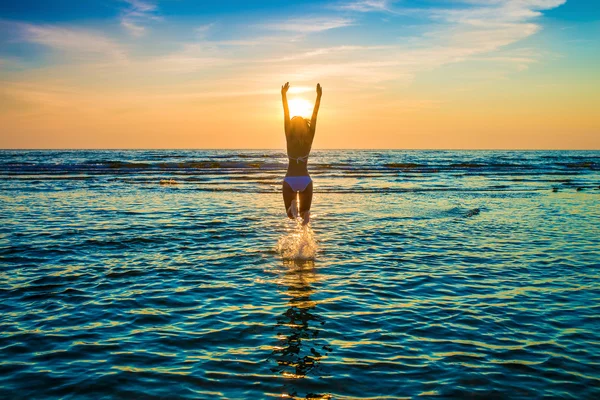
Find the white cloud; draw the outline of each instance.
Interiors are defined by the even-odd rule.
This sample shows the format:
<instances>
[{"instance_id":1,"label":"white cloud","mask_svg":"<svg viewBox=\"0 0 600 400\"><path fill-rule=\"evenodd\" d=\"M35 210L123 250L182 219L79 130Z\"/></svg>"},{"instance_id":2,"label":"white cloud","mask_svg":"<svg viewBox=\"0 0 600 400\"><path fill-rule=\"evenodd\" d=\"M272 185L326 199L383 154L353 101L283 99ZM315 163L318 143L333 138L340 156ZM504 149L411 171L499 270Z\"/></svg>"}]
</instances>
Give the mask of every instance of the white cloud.
<instances>
[{"instance_id":1,"label":"white cloud","mask_svg":"<svg viewBox=\"0 0 600 400\"><path fill-rule=\"evenodd\" d=\"M138 67L160 73L190 73L207 69L213 67L231 65L246 62L238 58L229 58L223 57L219 51L213 46L203 42L198 43L191 43L184 45L180 50L161 56L155 57L140 63Z\"/></svg>"},{"instance_id":2,"label":"white cloud","mask_svg":"<svg viewBox=\"0 0 600 400\"><path fill-rule=\"evenodd\" d=\"M282 62L319 57L334 55L341 53L345 53L363 51L365 52L370 51L379 50L394 49L394 46L385 45L375 46L365 46L345 45L340 46L323 48L318 48L288 56L278 58L261 60L261 62Z\"/></svg>"},{"instance_id":3,"label":"white cloud","mask_svg":"<svg viewBox=\"0 0 600 400\"><path fill-rule=\"evenodd\" d=\"M303 70L299 68L296 74L299 80L320 80L324 77L337 79L342 78L351 81L366 84L373 84L393 80L398 80L409 81L413 78L412 74L405 72L397 68L399 63L395 61L369 61L365 62L344 62L336 64L329 63L325 64L314 64Z\"/></svg>"},{"instance_id":4,"label":"white cloud","mask_svg":"<svg viewBox=\"0 0 600 400\"><path fill-rule=\"evenodd\" d=\"M152 20L160 20L161 18L155 14L158 8L155 4L149 2L138 0L124 0L129 6L122 11L121 20L121 24L133 37L140 37L144 35L147 30L144 24Z\"/></svg>"},{"instance_id":5,"label":"white cloud","mask_svg":"<svg viewBox=\"0 0 600 400\"><path fill-rule=\"evenodd\" d=\"M282 22L262 24L260 27L271 30L290 32L295 32L303 34L318 32L345 27L352 25L353 20L345 18L332 17L334 18L314 18L292 19Z\"/></svg>"},{"instance_id":6,"label":"white cloud","mask_svg":"<svg viewBox=\"0 0 600 400\"><path fill-rule=\"evenodd\" d=\"M136 37L140 37L144 35L146 31L146 28L140 25L138 25L130 20L126 19L122 19L121 21L121 25L128 30L131 35Z\"/></svg>"},{"instance_id":7,"label":"white cloud","mask_svg":"<svg viewBox=\"0 0 600 400\"><path fill-rule=\"evenodd\" d=\"M194 30L197 34L199 38L204 38L208 33L214 26L216 24L212 23L207 24L201 25L195 28Z\"/></svg>"},{"instance_id":8,"label":"white cloud","mask_svg":"<svg viewBox=\"0 0 600 400\"><path fill-rule=\"evenodd\" d=\"M148 67L152 67L155 72L188 73L197 71L211 67L219 66L230 65L231 61L227 59L214 57L207 57L179 54L174 54L151 60L149 63L143 63L144 66Z\"/></svg>"},{"instance_id":9,"label":"white cloud","mask_svg":"<svg viewBox=\"0 0 600 400\"><path fill-rule=\"evenodd\" d=\"M566 0L464 0L462 8L409 10L413 13L428 17L435 23L430 25L430 31L420 37L411 38L403 44L380 46L355 46L351 45L326 48L319 48L268 61L278 63L285 63L285 70L292 71L289 79L304 81L327 78L345 80L369 85L392 80L409 83L420 72L437 68L444 65L471 60L482 59L495 63L497 67L513 73L526 69L528 65L537 61L538 57L510 53L503 50L508 46L516 43L538 32L542 27L535 21L542 11L562 5ZM383 9L383 2L369 3L359 1L352 3L352 10L365 12L377 8ZM505 55L497 55L502 51ZM307 64L306 60L314 61Z\"/></svg>"},{"instance_id":10,"label":"white cloud","mask_svg":"<svg viewBox=\"0 0 600 400\"><path fill-rule=\"evenodd\" d=\"M358 0L355 1L338 5L335 8L342 10L347 10L361 12L375 12L390 11L390 0Z\"/></svg>"},{"instance_id":11,"label":"white cloud","mask_svg":"<svg viewBox=\"0 0 600 400\"><path fill-rule=\"evenodd\" d=\"M157 74L166 73L192 73L198 71L213 71L215 83L222 79L227 82L231 79L225 74L256 75L269 72L252 65L270 64L269 69L284 71L290 80L301 82L327 78L370 85L393 80L409 82L422 71L434 69L447 64L485 57L501 66L512 65L511 71L524 69L537 59L510 55L493 57L494 53L539 31L540 26L532 21L537 15L539 9L562 4L565 0L500 0L482 1L470 0L467 7L460 9L421 10L436 22L435 29L407 44L362 46L349 44L340 46L309 48L302 51L290 51L289 45L272 38L249 38L214 41L203 40L204 35L212 29L214 24L203 25L195 29L200 36L198 42L186 44L180 51L133 63ZM265 29L303 34L328 30L352 25L353 21L345 18L306 18L261 25ZM231 46L259 46L266 51L263 56L254 56L250 53L239 52L233 53L225 48ZM227 66L226 72L219 71L220 66ZM283 54L275 58L267 54Z\"/></svg>"},{"instance_id":12,"label":"white cloud","mask_svg":"<svg viewBox=\"0 0 600 400\"><path fill-rule=\"evenodd\" d=\"M156 10L157 6L154 4L145 1L137 0L125 0L125 2L129 3L132 9L132 10L143 13L151 12Z\"/></svg>"},{"instance_id":13,"label":"white cloud","mask_svg":"<svg viewBox=\"0 0 600 400\"><path fill-rule=\"evenodd\" d=\"M107 57L113 61L126 61L126 56L125 51L119 44L103 35L83 29L75 28L68 28L49 25L17 24L21 35L20 39L30 42L44 45L59 50L70 53L73 57L80 58L92 55L103 56Z\"/></svg>"},{"instance_id":14,"label":"white cloud","mask_svg":"<svg viewBox=\"0 0 600 400\"><path fill-rule=\"evenodd\" d=\"M441 18L450 22L470 24L480 24L488 22L496 23L507 22L520 22L541 16L541 11L555 8L566 3L566 0L463 0L463 2L475 7L456 9L441 9L431 11L433 17Z\"/></svg>"}]
</instances>

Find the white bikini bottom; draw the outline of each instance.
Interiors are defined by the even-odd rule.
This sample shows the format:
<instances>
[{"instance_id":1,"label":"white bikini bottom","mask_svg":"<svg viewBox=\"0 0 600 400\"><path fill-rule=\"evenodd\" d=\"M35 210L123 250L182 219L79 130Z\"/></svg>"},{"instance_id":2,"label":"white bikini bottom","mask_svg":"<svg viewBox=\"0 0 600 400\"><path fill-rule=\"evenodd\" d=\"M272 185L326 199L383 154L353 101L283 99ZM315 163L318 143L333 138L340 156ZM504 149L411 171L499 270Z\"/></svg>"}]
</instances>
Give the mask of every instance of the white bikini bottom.
<instances>
[{"instance_id":1,"label":"white bikini bottom","mask_svg":"<svg viewBox=\"0 0 600 400\"><path fill-rule=\"evenodd\" d=\"M312 182L312 180L310 176L290 176L284 178L284 182L287 182L294 192L301 192L305 190L308 185Z\"/></svg>"}]
</instances>

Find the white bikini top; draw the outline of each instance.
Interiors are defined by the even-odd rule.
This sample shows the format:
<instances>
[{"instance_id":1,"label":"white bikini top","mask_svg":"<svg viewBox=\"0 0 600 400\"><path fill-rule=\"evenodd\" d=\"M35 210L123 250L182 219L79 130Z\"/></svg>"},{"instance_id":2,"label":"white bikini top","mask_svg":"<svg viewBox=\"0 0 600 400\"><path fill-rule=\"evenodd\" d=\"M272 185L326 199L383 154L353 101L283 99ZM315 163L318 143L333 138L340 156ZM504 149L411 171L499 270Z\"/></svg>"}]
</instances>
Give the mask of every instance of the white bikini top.
<instances>
[{"instance_id":1,"label":"white bikini top","mask_svg":"<svg viewBox=\"0 0 600 400\"><path fill-rule=\"evenodd\" d=\"M294 160L298 163L302 162L306 163L308 159L309 155L305 155L307 156L299 157L295 158L291 157L288 156L288 157L290 160Z\"/></svg>"}]
</instances>

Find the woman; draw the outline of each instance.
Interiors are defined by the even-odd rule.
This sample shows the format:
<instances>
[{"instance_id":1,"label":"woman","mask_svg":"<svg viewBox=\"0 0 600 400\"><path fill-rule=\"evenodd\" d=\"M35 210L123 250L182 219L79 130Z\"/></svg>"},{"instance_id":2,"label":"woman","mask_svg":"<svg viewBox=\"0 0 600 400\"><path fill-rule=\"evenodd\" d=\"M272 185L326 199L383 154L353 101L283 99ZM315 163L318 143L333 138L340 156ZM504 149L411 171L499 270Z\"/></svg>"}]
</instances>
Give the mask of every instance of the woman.
<instances>
[{"instance_id":1,"label":"woman","mask_svg":"<svg viewBox=\"0 0 600 400\"><path fill-rule=\"evenodd\" d=\"M287 92L289 88L289 81L281 89L284 112L284 125L287 143L287 152L289 161L286 175L283 182L283 196L288 218L302 217L304 224L308 224L310 217L310 210L313 192L313 184L307 169L307 163L315 134L317 118L322 92L321 85L317 84L317 96L311 120L296 116L290 120L287 98Z\"/></svg>"}]
</instances>

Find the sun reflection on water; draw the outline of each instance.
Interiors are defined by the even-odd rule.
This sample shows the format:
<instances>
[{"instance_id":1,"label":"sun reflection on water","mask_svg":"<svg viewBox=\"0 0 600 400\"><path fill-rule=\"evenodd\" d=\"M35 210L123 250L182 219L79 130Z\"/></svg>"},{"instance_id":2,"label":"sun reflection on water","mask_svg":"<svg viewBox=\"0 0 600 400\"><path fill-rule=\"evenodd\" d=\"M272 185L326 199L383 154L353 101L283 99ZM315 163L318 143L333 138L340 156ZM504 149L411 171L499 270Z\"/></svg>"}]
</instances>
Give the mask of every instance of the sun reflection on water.
<instances>
[{"instance_id":1,"label":"sun reflection on water","mask_svg":"<svg viewBox=\"0 0 600 400\"><path fill-rule=\"evenodd\" d=\"M287 288L285 294L289 296L288 309L277 317L277 333L278 344L273 346L272 359L278 364L270 369L285 378L284 389L290 397L294 398L298 395L295 383L311 375L316 375L320 373L320 362L333 349L319 337L326 320L316 312L317 303L310 297L316 293L314 284L318 279L315 267L314 261L297 261L284 260L283 265L285 269L280 279L280 285ZM306 398L330 398L330 395L318 395L310 392Z\"/></svg>"}]
</instances>

